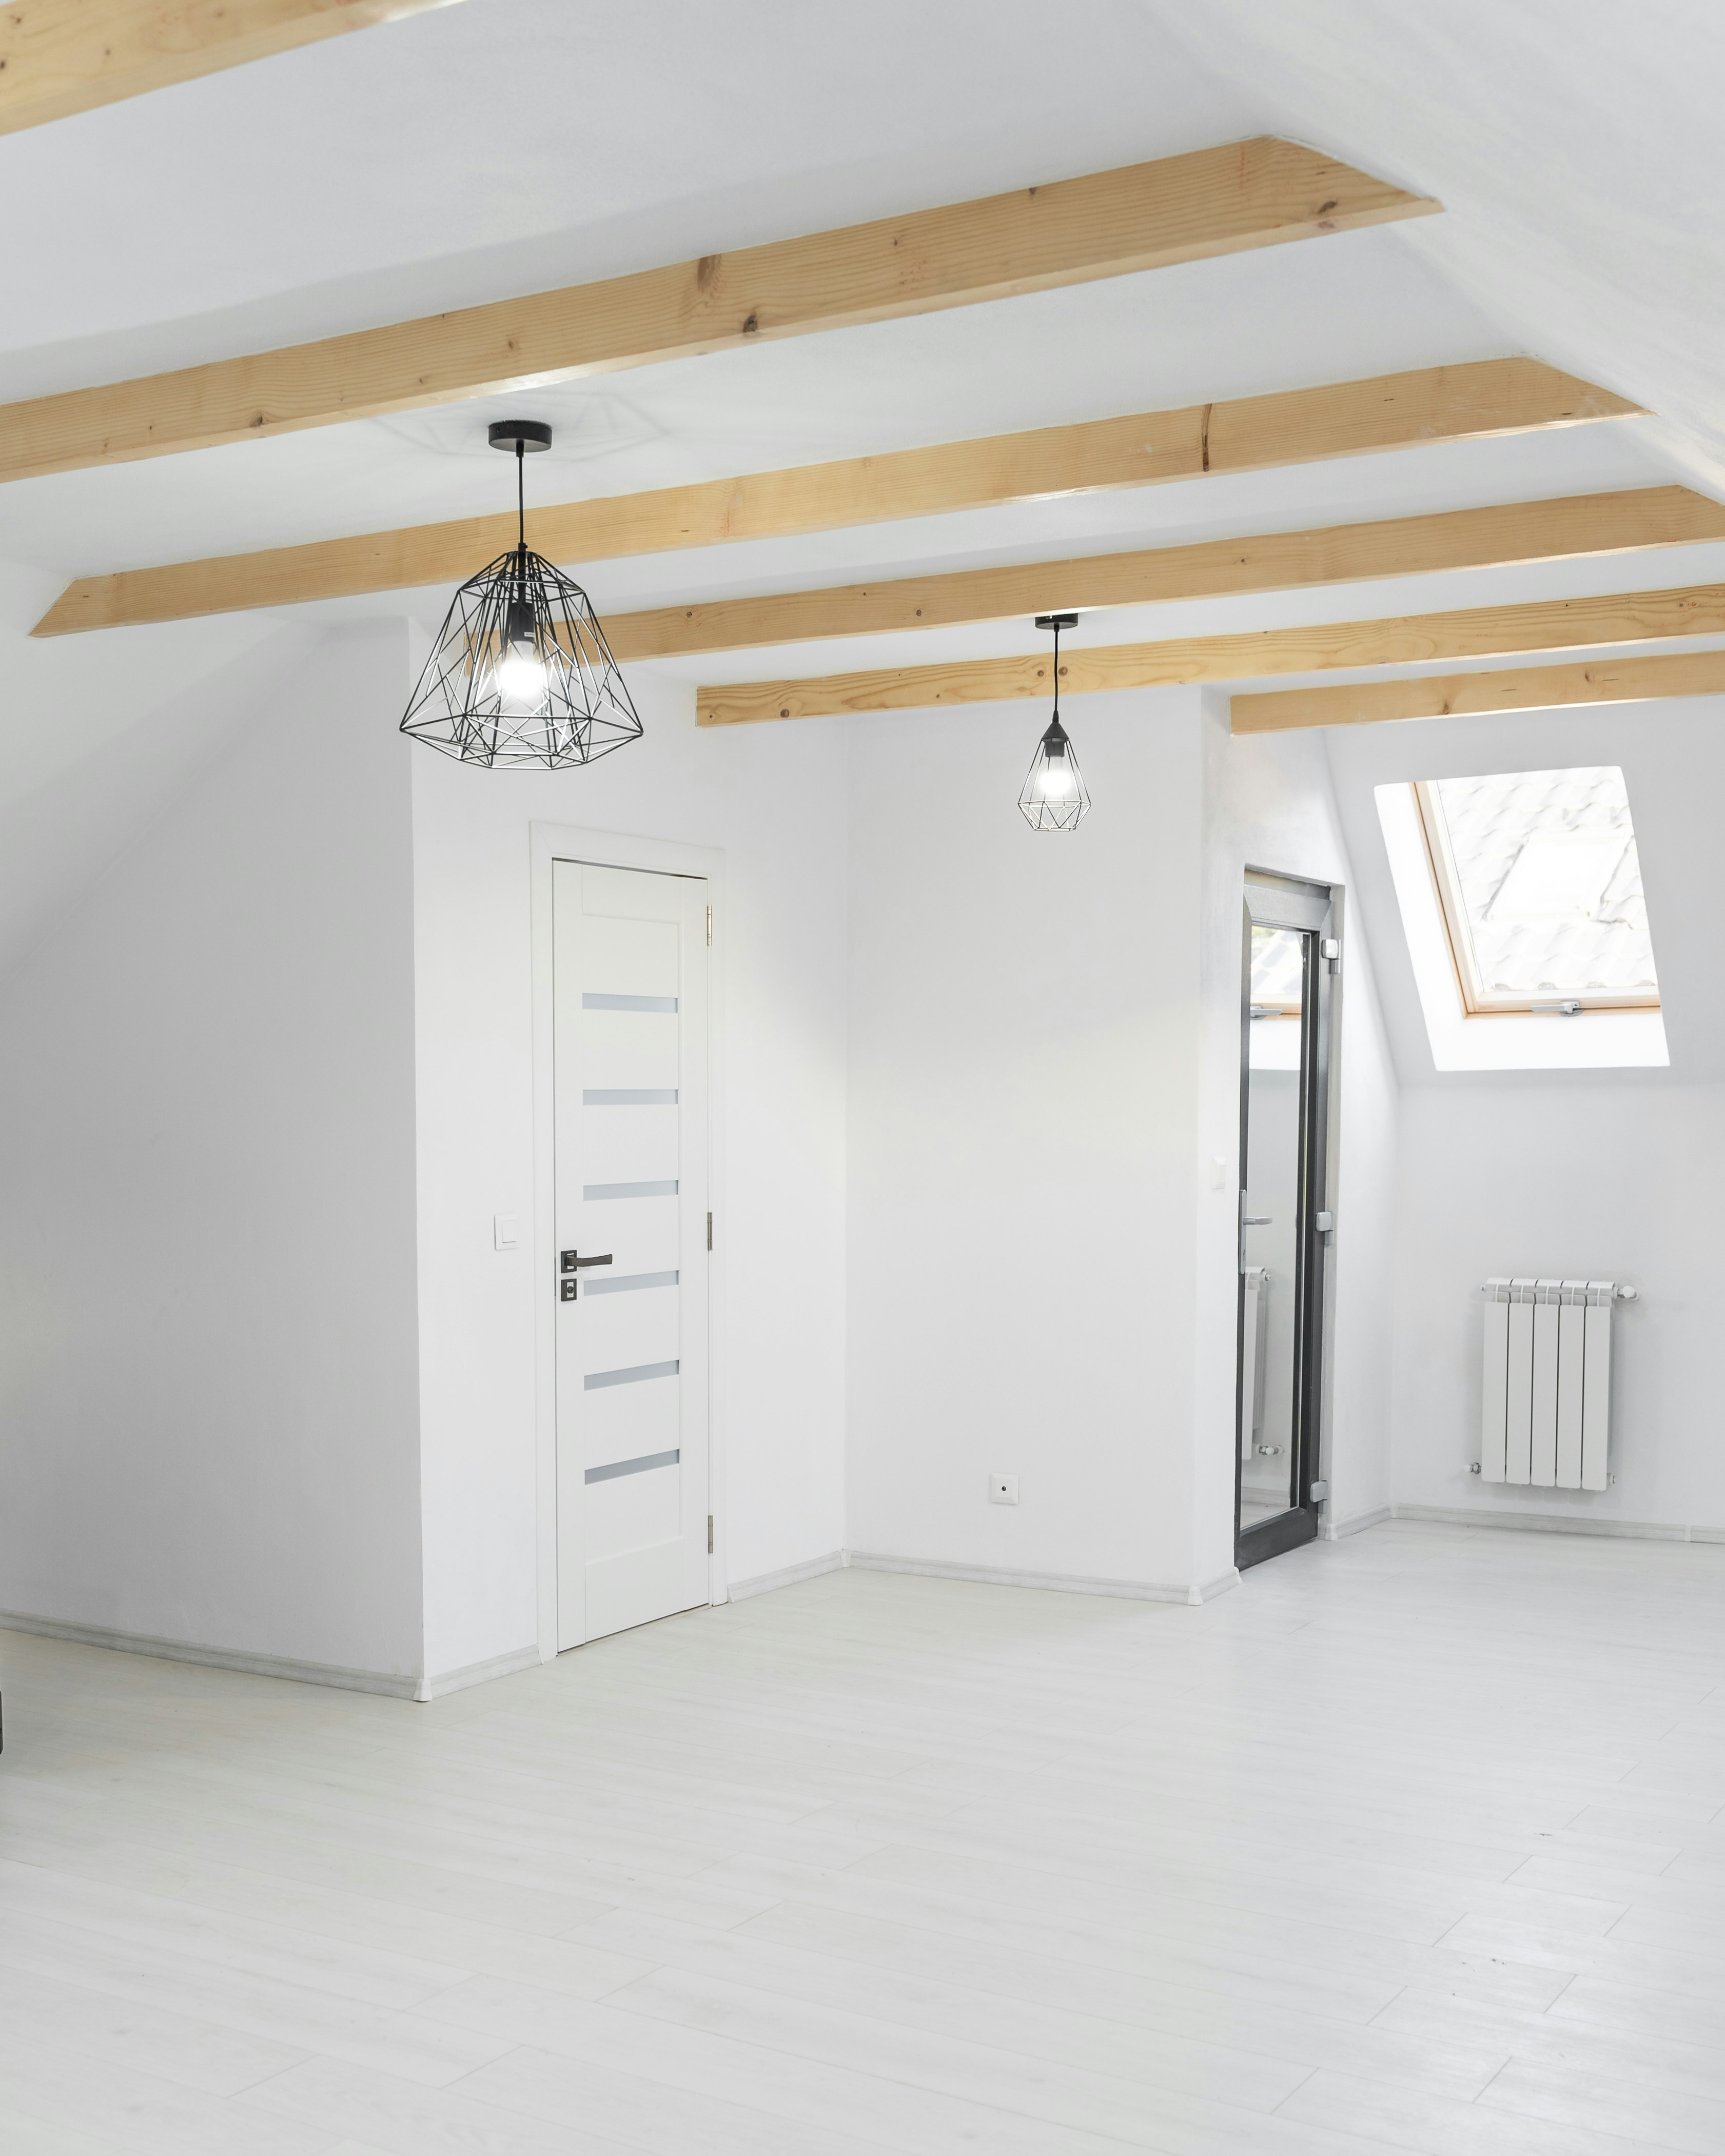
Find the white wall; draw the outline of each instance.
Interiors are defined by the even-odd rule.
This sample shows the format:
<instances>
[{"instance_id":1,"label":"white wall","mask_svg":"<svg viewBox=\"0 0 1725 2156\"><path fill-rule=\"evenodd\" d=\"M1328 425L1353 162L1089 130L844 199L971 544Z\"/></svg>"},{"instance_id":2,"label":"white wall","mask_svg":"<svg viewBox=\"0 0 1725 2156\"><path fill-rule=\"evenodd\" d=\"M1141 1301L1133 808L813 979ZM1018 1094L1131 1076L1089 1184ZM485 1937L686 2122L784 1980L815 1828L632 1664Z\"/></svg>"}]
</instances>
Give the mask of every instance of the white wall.
<instances>
[{"instance_id":1,"label":"white wall","mask_svg":"<svg viewBox=\"0 0 1725 2156\"><path fill-rule=\"evenodd\" d=\"M723 974L725 1112L716 1235L726 1312L715 1386L725 1445L721 1563L731 1581L749 1580L843 1547L845 892L844 737L838 722L703 732L695 727L692 690L633 668L629 681L647 728L645 738L584 771L485 773L419 749L413 763L427 1656L434 1678L531 1648L537 1636L536 1575L536 1272L531 1244L506 1254L492 1249L493 1214L535 1209L530 826L536 821L638 834L724 850L726 921L715 958Z\"/></svg>"},{"instance_id":2,"label":"white wall","mask_svg":"<svg viewBox=\"0 0 1725 2156\"><path fill-rule=\"evenodd\" d=\"M1398 1281L1395 1492L1398 1501L1433 1507L1705 1527L1725 1537L1725 1446L1719 1443L1717 1312L1725 1286L1716 1195L1725 1184L1725 1087L1663 1085L1634 1077L1623 1083L1415 1088L1406 1096ZM1490 1486L1467 1471L1478 1455L1482 1280L1498 1274L1620 1279L1635 1285L1641 1299L1614 1314L1612 1486L1600 1493Z\"/></svg>"},{"instance_id":3,"label":"white wall","mask_svg":"<svg viewBox=\"0 0 1725 2156\"><path fill-rule=\"evenodd\" d=\"M1178 691L1085 699L1072 721L1076 752L1096 806L1076 834L1033 834L1014 804L1046 712L1029 706L871 718L852 730L849 1542L860 1552L1026 1573L1180 1587L1192 1579L1190 1517L1199 748L1195 698ZM986 1478L996 1471L1019 1476L1016 1509L987 1502Z\"/></svg>"},{"instance_id":4,"label":"white wall","mask_svg":"<svg viewBox=\"0 0 1725 2156\"><path fill-rule=\"evenodd\" d=\"M410 847L407 747L393 729L406 643L400 628L271 645L231 742L49 927L0 986L0 1296L8 1332L0 1370L0 1607L39 1617L411 1681L421 1664L414 1286Z\"/></svg>"},{"instance_id":5,"label":"white wall","mask_svg":"<svg viewBox=\"0 0 1725 2156\"><path fill-rule=\"evenodd\" d=\"M1346 883L1349 876L1321 745L1229 740L1219 709L1193 690L1083 699L1070 721L1096 808L1076 834L1032 834L1013 806L1041 720L1022 708L871 719L852 734L849 1540L863 1553L993 1570L1183 1589L1221 1579L1232 1569L1241 875L1247 861ZM1338 1293L1332 1479L1348 1513L1384 1501L1389 1378L1387 1273L1394 1184L1394 1088L1363 949L1343 1004L1338 1183L1353 1202L1336 1253ZM986 1502L992 1471L1019 1476L1016 1509ZM1224 1161L1224 1188L1211 1188L1210 1159Z\"/></svg>"}]
</instances>

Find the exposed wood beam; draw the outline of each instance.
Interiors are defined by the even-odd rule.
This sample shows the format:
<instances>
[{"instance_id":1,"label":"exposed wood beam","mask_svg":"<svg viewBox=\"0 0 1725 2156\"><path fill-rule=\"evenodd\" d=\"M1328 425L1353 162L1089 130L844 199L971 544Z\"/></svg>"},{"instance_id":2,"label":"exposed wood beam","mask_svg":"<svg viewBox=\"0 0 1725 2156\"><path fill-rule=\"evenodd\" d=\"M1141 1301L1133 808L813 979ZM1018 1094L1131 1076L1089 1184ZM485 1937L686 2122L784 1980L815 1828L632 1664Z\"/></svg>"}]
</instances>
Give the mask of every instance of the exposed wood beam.
<instances>
[{"instance_id":1,"label":"exposed wood beam","mask_svg":"<svg viewBox=\"0 0 1725 2156\"><path fill-rule=\"evenodd\" d=\"M1481 716L1524 711L1725 693L1725 650L1650 655L1640 654L1549 665L1240 696L1231 699L1231 732L1242 734L1453 716Z\"/></svg>"},{"instance_id":2,"label":"exposed wood beam","mask_svg":"<svg viewBox=\"0 0 1725 2156\"><path fill-rule=\"evenodd\" d=\"M455 0L8 0L0 8L0 134L15 131L280 53L321 38L455 3Z\"/></svg>"},{"instance_id":3,"label":"exposed wood beam","mask_svg":"<svg viewBox=\"0 0 1725 2156\"><path fill-rule=\"evenodd\" d=\"M1515 357L897 452L534 510L531 536L538 551L566 565L1248 471L1435 443L1478 439L1639 415L1642 408L1531 359ZM52 634L459 582L514 541L514 517L500 515L80 579L66 588L34 633Z\"/></svg>"},{"instance_id":4,"label":"exposed wood beam","mask_svg":"<svg viewBox=\"0 0 1725 2156\"><path fill-rule=\"evenodd\" d=\"M1067 646L1060 665L1063 695L1212 681L1248 680L1274 675L1655 641L1666 638L1725 634L1725 583L1109 647ZM850 713L920 709L1049 695L1050 654L698 689L697 723L711 726Z\"/></svg>"},{"instance_id":5,"label":"exposed wood beam","mask_svg":"<svg viewBox=\"0 0 1725 2156\"><path fill-rule=\"evenodd\" d=\"M1253 593L1725 540L1725 506L1678 485L1445 512L1367 523L919 577L904 580L660 608L608 617L605 634L619 660L646 660L999 620L1064 609L1087 610Z\"/></svg>"},{"instance_id":6,"label":"exposed wood beam","mask_svg":"<svg viewBox=\"0 0 1725 2156\"><path fill-rule=\"evenodd\" d=\"M0 479L13 479L208 446L648 364L756 341L911 316L1430 213L1440 207L1294 143L1262 138L598 282L0 408Z\"/></svg>"}]
</instances>

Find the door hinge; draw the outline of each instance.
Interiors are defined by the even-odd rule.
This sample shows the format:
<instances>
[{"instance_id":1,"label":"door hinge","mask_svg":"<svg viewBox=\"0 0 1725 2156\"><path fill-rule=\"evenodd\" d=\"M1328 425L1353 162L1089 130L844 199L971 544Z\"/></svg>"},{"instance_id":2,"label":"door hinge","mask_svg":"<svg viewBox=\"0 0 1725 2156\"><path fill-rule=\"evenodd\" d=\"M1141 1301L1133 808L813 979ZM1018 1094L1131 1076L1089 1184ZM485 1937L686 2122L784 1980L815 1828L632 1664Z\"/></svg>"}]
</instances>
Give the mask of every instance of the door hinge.
<instances>
[{"instance_id":1,"label":"door hinge","mask_svg":"<svg viewBox=\"0 0 1725 2156\"><path fill-rule=\"evenodd\" d=\"M706 1248L709 1253L713 1250L713 1214L710 1211L706 1214Z\"/></svg>"},{"instance_id":2,"label":"door hinge","mask_svg":"<svg viewBox=\"0 0 1725 2156\"><path fill-rule=\"evenodd\" d=\"M1332 974L1339 973L1341 961L1339 940L1335 938L1323 938L1321 946L1322 956L1327 963L1328 970Z\"/></svg>"},{"instance_id":3,"label":"door hinge","mask_svg":"<svg viewBox=\"0 0 1725 2156\"><path fill-rule=\"evenodd\" d=\"M711 947L713 942L713 907L710 902L706 907L706 944Z\"/></svg>"},{"instance_id":4,"label":"door hinge","mask_svg":"<svg viewBox=\"0 0 1725 2156\"><path fill-rule=\"evenodd\" d=\"M707 1550L710 1556L714 1553L714 1516L709 1513L707 1520Z\"/></svg>"}]
</instances>

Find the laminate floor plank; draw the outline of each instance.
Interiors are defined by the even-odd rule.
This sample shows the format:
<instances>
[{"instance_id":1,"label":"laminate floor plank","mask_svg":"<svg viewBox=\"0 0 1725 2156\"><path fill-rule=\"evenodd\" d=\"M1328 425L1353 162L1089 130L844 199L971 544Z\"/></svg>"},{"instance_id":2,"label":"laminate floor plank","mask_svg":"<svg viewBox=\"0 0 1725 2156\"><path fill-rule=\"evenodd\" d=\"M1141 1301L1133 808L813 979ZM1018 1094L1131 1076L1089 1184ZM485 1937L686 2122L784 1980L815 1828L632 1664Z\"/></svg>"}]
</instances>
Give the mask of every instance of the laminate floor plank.
<instances>
[{"instance_id":1,"label":"laminate floor plank","mask_svg":"<svg viewBox=\"0 0 1725 2156\"><path fill-rule=\"evenodd\" d=\"M0 1633L8 1749L0 1762L0 2152L14 2156L1725 2156L1725 1549L1396 1523L1255 1568L1233 1594L1197 1609L1005 1589L858 1568L635 1630L427 1707Z\"/></svg>"}]
</instances>

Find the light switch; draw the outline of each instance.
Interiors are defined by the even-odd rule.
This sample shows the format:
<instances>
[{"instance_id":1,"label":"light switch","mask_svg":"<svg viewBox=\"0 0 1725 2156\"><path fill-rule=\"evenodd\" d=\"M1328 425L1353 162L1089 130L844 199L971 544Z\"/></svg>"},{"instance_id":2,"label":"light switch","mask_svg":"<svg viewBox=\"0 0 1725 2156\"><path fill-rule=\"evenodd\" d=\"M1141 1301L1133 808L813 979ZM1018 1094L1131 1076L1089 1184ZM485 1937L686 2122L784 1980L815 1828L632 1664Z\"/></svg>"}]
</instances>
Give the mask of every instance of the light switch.
<instances>
[{"instance_id":1,"label":"light switch","mask_svg":"<svg viewBox=\"0 0 1725 2156\"><path fill-rule=\"evenodd\" d=\"M511 1250L519 1247L519 1215L512 1213L501 1213L494 1215L494 1247L497 1251Z\"/></svg>"}]
</instances>

